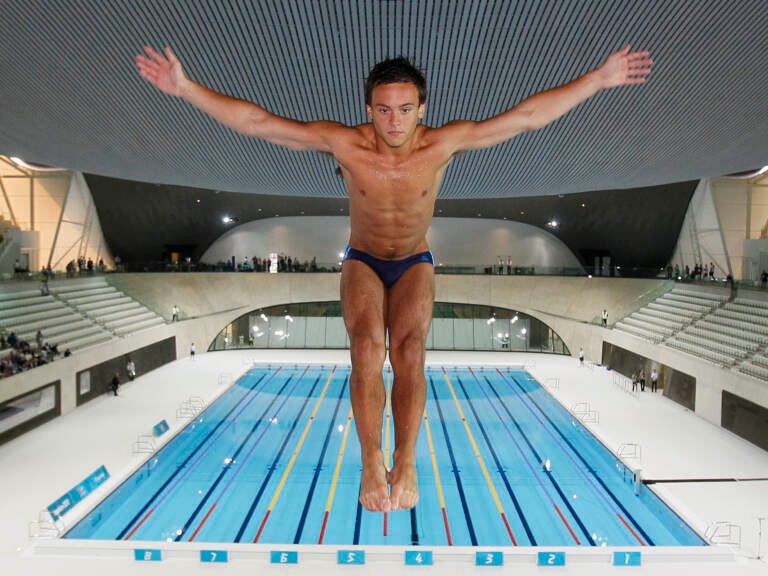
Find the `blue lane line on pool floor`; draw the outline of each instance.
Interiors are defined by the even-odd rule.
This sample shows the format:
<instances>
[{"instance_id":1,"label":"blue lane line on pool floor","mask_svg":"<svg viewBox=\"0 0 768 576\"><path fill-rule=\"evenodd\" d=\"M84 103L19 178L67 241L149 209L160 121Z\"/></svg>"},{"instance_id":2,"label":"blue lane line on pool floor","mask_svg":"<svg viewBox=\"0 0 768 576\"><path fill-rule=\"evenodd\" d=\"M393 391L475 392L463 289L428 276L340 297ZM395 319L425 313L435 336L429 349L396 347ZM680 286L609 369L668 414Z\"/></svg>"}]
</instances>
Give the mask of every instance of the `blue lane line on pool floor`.
<instances>
[{"instance_id":1,"label":"blue lane line on pool floor","mask_svg":"<svg viewBox=\"0 0 768 576\"><path fill-rule=\"evenodd\" d=\"M338 396L333 414L329 421L328 429L326 433L322 448L316 464L314 473L296 531L293 542L297 545L300 541L309 510L317 484L327 450L335 425L336 420L342 402L350 375L346 375Z\"/></svg>"},{"instance_id":2,"label":"blue lane line on pool floor","mask_svg":"<svg viewBox=\"0 0 768 576\"><path fill-rule=\"evenodd\" d=\"M507 477L507 475L490 438L485 427L482 422L460 376L456 375L456 379L464 394L467 402L489 450L499 473L503 481L506 490L511 499L518 516L522 523L523 527L531 545L535 546L537 542L535 537L522 509L522 507Z\"/></svg>"},{"instance_id":3,"label":"blue lane line on pool floor","mask_svg":"<svg viewBox=\"0 0 768 576\"><path fill-rule=\"evenodd\" d=\"M139 510L125 527L119 533L116 539L120 540L132 535L131 527L135 531L135 525L146 512L151 505L176 478L183 469L187 474L186 464L196 456L202 449L202 453L198 457L198 461L214 443L207 444L208 440L221 428L218 437L231 425L230 417L247 398L247 402L240 408L239 414L261 393L260 389L256 394L252 394L261 379L248 390L226 414L221 420L196 446L169 477L155 492ZM270 375L264 383L264 387L271 382L280 371L279 369ZM287 386L291 379L290 377L279 391L282 392Z\"/></svg>"},{"instance_id":4,"label":"blue lane line on pool floor","mask_svg":"<svg viewBox=\"0 0 768 576\"><path fill-rule=\"evenodd\" d=\"M247 435L241 443L232 459L234 463L238 462L240 453L245 447L251 438L261 426L260 431L243 461L231 476L230 480L214 502L214 507L227 492L235 478L247 465L253 452L270 429L266 422L265 417L273 404L280 396L276 396L256 421ZM185 523L181 533L176 538L177 542L185 534L189 526L211 496L219 483L224 477L227 471L231 470L229 465L222 470L201 501ZM306 369L302 376L298 378L291 392L284 397L273 414L272 419L275 419L287 402L307 371ZM314 390L321 377L317 375L310 392ZM201 523L190 538L192 541L202 526ZM297 420L301 415L308 401L309 395L298 415ZM208 519L206 514L204 521ZM293 432L293 426L290 431Z\"/></svg>"},{"instance_id":5,"label":"blue lane line on pool floor","mask_svg":"<svg viewBox=\"0 0 768 576\"><path fill-rule=\"evenodd\" d=\"M446 423L437 393L433 378L431 374L428 379L438 414L446 446L451 463L451 470L454 477L464 515L469 533L471 545L477 546L477 539L472 519L463 485L450 436L447 429Z\"/></svg>"},{"instance_id":6,"label":"blue lane line on pool floor","mask_svg":"<svg viewBox=\"0 0 768 576\"><path fill-rule=\"evenodd\" d=\"M267 472L256 495L252 501L246 514L235 537L234 542L241 542L244 534L268 485L272 475L276 469L283 454L296 428L300 418L307 406L314 391L324 374L322 373L317 376L310 391L307 395L296 418L293 419L293 422L289 430L285 435L282 443L275 458L269 467Z\"/></svg>"},{"instance_id":7,"label":"blue lane line on pool floor","mask_svg":"<svg viewBox=\"0 0 768 576\"><path fill-rule=\"evenodd\" d=\"M490 397L485 390L477 375L470 369L474 377L492 409L502 423L508 435L517 448L521 456L525 461L531 473L537 480L555 509L559 512L555 502L541 481L529 459L518 442L514 433L506 424L496 408ZM534 463L544 462L542 457L535 448L529 437L520 425L507 404L487 376L483 374L483 378L496 397L520 435L534 455ZM579 526L587 542L592 546L596 545L587 528L567 497L562 490L553 474L545 474L560 497L562 503L564 503ZM576 537L567 521L561 517L577 544L581 544L580 540Z\"/></svg>"},{"instance_id":8,"label":"blue lane line on pool floor","mask_svg":"<svg viewBox=\"0 0 768 576\"><path fill-rule=\"evenodd\" d=\"M621 520L621 516L607 501L605 494L607 493L616 505L626 514L627 518L643 536L645 543L640 539L631 527L627 526L635 538L643 545L649 544L653 546L653 541L633 517L620 500L598 475L591 471L593 469L582 454L572 443L563 432L559 426L555 423L537 401L537 400L530 395L522 384L513 376L506 377L500 370L499 372L511 387L513 382L520 390L527 394L524 396L537 408L539 413L551 424L552 428L562 440L560 443L555 437L555 441L562 446L563 441L570 447L571 451L581 462L583 466L576 467L580 473L595 490L596 494L607 503L617 514ZM604 493L594 487L593 479L602 486L606 493ZM523 403L534 416L536 413L525 400Z\"/></svg>"}]
</instances>

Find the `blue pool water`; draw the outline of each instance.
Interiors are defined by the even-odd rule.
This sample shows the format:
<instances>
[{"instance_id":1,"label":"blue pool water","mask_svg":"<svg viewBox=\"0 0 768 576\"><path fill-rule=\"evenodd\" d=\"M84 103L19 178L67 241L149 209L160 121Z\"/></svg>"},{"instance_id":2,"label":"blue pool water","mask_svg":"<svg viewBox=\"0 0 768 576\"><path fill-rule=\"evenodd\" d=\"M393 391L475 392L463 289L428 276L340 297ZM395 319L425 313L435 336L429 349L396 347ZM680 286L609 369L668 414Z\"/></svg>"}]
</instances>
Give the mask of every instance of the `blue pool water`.
<instances>
[{"instance_id":1,"label":"blue pool water","mask_svg":"<svg viewBox=\"0 0 768 576\"><path fill-rule=\"evenodd\" d=\"M349 366L255 366L71 529L65 538L116 540L392 545L539 546L702 546L707 544L645 485L636 493L631 473L526 372L516 368L427 368L427 402L417 449L420 499L414 511L368 513L358 503L360 458L348 394ZM388 407L383 445L388 455L393 449L392 424ZM384 371L385 386L391 387L391 373ZM552 464L548 472L541 464L547 460Z\"/></svg>"}]
</instances>

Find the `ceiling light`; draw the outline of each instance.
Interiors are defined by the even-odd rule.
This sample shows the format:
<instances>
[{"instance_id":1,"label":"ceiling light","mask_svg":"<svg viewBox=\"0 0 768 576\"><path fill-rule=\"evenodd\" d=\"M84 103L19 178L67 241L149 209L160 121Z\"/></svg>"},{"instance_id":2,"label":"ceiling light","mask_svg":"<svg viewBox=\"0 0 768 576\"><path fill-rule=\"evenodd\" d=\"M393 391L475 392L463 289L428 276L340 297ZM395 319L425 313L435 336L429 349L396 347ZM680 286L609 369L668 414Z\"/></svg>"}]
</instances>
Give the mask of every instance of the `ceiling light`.
<instances>
[{"instance_id":1,"label":"ceiling light","mask_svg":"<svg viewBox=\"0 0 768 576\"><path fill-rule=\"evenodd\" d=\"M559 227L559 222L555 219L550 220L552 221L547 222L547 226L550 228L555 229Z\"/></svg>"}]
</instances>

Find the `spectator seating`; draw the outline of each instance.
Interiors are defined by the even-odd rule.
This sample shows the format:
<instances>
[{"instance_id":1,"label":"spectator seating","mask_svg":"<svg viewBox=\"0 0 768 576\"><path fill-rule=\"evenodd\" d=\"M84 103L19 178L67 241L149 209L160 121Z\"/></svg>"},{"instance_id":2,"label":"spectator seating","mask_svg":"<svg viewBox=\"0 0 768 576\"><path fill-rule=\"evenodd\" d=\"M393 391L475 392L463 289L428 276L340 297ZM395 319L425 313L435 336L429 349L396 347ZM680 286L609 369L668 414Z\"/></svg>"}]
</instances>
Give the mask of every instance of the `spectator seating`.
<instances>
[{"instance_id":1,"label":"spectator seating","mask_svg":"<svg viewBox=\"0 0 768 576\"><path fill-rule=\"evenodd\" d=\"M73 283L52 287L50 291L70 306L110 333L119 336L127 335L148 328L164 324L164 319L160 316L107 283L103 277L95 277L86 282Z\"/></svg>"},{"instance_id":2,"label":"spectator seating","mask_svg":"<svg viewBox=\"0 0 768 576\"><path fill-rule=\"evenodd\" d=\"M91 344L109 340L111 335L50 294L42 296L39 289L31 290L11 291L0 294L0 324L8 333L14 332L19 339L36 346L35 338L38 330L42 331L44 342L58 345L61 352L68 348L73 351Z\"/></svg>"},{"instance_id":3,"label":"spectator seating","mask_svg":"<svg viewBox=\"0 0 768 576\"><path fill-rule=\"evenodd\" d=\"M40 329L45 343L56 345L61 353L68 349L73 352L148 328L164 324L164 319L108 284L103 277L88 278L49 283L49 294L42 295L39 288L28 288L13 286L6 290L0 289L0 325L7 333L14 332L20 341L26 341L36 349L36 334Z\"/></svg>"},{"instance_id":4,"label":"spectator seating","mask_svg":"<svg viewBox=\"0 0 768 576\"><path fill-rule=\"evenodd\" d=\"M645 340L671 347L724 367L731 368L762 380L768 380L768 300L759 299L759 295L737 298L729 303L726 289L703 290L695 288L674 287L674 289L616 323L614 328Z\"/></svg>"}]
</instances>

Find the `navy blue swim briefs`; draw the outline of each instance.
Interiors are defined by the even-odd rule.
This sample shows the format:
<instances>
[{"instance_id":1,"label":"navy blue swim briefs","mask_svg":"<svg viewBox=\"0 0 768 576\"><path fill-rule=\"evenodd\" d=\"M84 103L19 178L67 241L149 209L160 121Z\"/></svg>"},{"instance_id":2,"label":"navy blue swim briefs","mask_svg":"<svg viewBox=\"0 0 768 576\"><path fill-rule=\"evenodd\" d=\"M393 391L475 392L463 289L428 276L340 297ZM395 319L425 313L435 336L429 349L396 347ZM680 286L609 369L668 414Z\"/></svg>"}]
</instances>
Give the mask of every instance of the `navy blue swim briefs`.
<instances>
[{"instance_id":1,"label":"navy blue swim briefs","mask_svg":"<svg viewBox=\"0 0 768 576\"><path fill-rule=\"evenodd\" d=\"M343 261L350 260L357 260L362 262L369 266L378 276L386 287L389 288L396 283L399 278L412 266L418 263L425 262L432 264L434 267L434 258L431 251L427 251L415 254L400 260L385 260L374 257L363 251L352 248L348 245L344 253Z\"/></svg>"}]
</instances>

